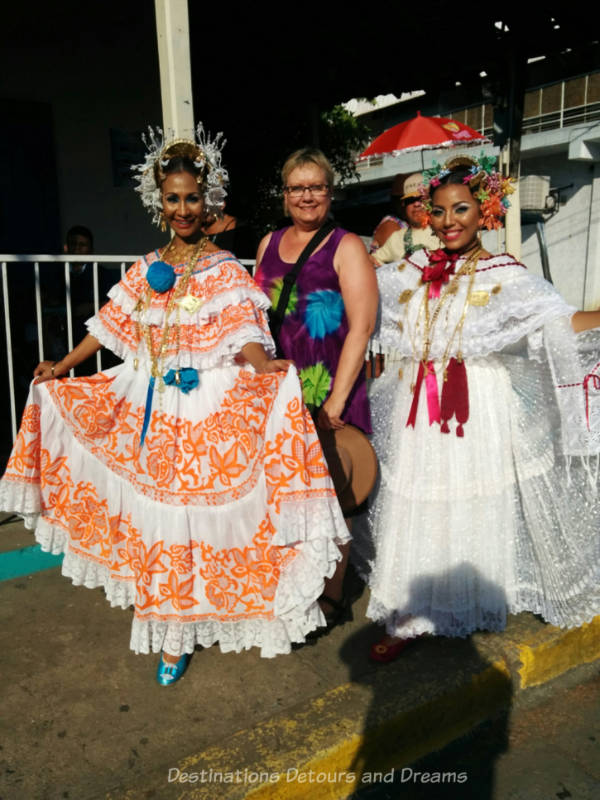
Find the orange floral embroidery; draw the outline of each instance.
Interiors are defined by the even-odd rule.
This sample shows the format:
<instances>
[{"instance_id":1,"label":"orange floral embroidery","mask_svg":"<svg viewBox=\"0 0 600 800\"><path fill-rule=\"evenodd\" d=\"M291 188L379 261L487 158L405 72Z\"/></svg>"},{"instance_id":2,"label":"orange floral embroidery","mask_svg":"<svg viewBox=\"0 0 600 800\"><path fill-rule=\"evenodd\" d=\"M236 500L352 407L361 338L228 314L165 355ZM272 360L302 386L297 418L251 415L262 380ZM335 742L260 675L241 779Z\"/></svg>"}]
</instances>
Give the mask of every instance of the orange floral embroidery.
<instances>
[{"instance_id":1,"label":"orange floral embroidery","mask_svg":"<svg viewBox=\"0 0 600 800\"><path fill-rule=\"evenodd\" d=\"M135 575L138 588L140 585L151 586L153 575L167 572L167 567L164 562L164 544L161 540L156 542L148 549L139 535L128 541L125 553L126 562Z\"/></svg>"},{"instance_id":2,"label":"orange floral embroidery","mask_svg":"<svg viewBox=\"0 0 600 800\"><path fill-rule=\"evenodd\" d=\"M112 389L113 378L98 375L94 381L77 381L77 391L72 395L74 381L64 380L53 390L54 398L66 424L84 447L109 468L132 483L140 493L162 502L218 504L228 502L252 490L262 469L261 451L264 445L264 430L282 375L259 376L243 370L236 383L226 394L219 411L198 422L170 417L157 411L152 414L147 438L143 449L139 449L139 432L144 411L142 407L133 409L130 403L116 397ZM107 415L107 409L114 409L112 422ZM96 403L101 410L96 414Z\"/></svg>"},{"instance_id":3,"label":"orange floral embroidery","mask_svg":"<svg viewBox=\"0 0 600 800\"><path fill-rule=\"evenodd\" d=\"M60 381L53 381L46 385L47 391L57 399L60 398L60 402L65 411L72 413L75 407L79 407L89 400L91 390L102 405L103 399L100 388L100 384L106 382L105 376L101 376L99 381L98 376L86 377L75 380L71 379L67 379Z\"/></svg>"},{"instance_id":4,"label":"orange floral embroidery","mask_svg":"<svg viewBox=\"0 0 600 800\"><path fill-rule=\"evenodd\" d=\"M67 456L63 456L58 458L53 461L51 459L50 452L43 447L40 452L40 482L42 489L48 486L56 486L61 487L66 484L70 484L70 473L67 464Z\"/></svg>"},{"instance_id":5,"label":"orange floral embroidery","mask_svg":"<svg viewBox=\"0 0 600 800\"><path fill-rule=\"evenodd\" d=\"M153 607L159 608L160 604L160 600L158 595L153 594L144 586L136 583L136 601L135 606L136 616L138 616L140 611L146 611Z\"/></svg>"},{"instance_id":6,"label":"orange floral embroidery","mask_svg":"<svg viewBox=\"0 0 600 800\"><path fill-rule=\"evenodd\" d=\"M39 434L28 441L28 437L23 429L19 433L7 466L7 478L15 473L19 476L24 474L29 471L39 476L40 468L39 458L40 454L40 438Z\"/></svg>"},{"instance_id":7,"label":"orange floral embroidery","mask_svg":"<svg viewBox=\"0 0 600 800\"><path fill-rule=\"evenodd\" d=\"M162 603L166 602L170 602L173 608L177 610L184 610L192 608L199 602L193 597L192 592L194 582L193 577L180 581L175 570L169 572L168 582L159 585L159 591L162 598Z\"/></svg>"},{"instance_id":8,"label":"orange floral embroidery","mask_svg":"<svg viewBox=\"0 0 600 800\"><path fill-rule=\"evenodd\" d=\"M209 452L210 462L218 476L221 483L226 486L231 486L231 478L239 476L245 469L245 465L238 462L238 444L236 443L221 456L215 447L211 447Z\"/></svg>"},{"instance_id":9,"label":"orange floral embroidery","mask_svg":"<svg viewBox=\"0 0 600 800\"><path fill-rule=\"evenodd\" d=\"M122 342L129 351L136 352L137 348L137 334L135 324L122 308L112 301L109 301L98 313L97 318L109 334Z\"/></svg>"},{"instance_id":10,"label":"orange floral embroidery","mask_svg":"<svg viewBox=\"0 0 600 800\"><path fill-rule=\"evenodd\" d=\"M36 404L28 404L24 410L21 422L21 428L19 432L23 431L28 433L39 434L40 430L40 418L41 414L39 406Z\"/></svg>"},{"instance_id":11,"label":"orange floral embroidery","mask_svg":"<svg viewBox=\"0 0 600 800\"><path fill-rule=\"evenodd\" d=\"M297 474L300 478L305 485L309 485L311 477L321 478L328 474L324 464L322 452L319 441L315 441L308 449L303 439L298 436L293 436L291 446L291 452L282 454L281 458L284 466L291 471L291 475L286 476L287 482Z\"/></svg>"},{"instance_id":12,"label":"orange floral embroidery","mask_svg":"<svg viewBox=\"0 0 600 800\"><path fill-rule=\"evenodd\" d=\"M112 573L117 574L122 566L118 559L119 546L128 540L139 537L139 531L131 524L131 514L128 514L124 517L120 514L109 517L109 527L108 536L101 544L101 554L106 559L110 559L110 568Z\"/></svg>"},{"instance_id":13,"label":"orange floral embroidery","mask_svg":"<svg viewBox=\"0 0 600 800\"><path fill-rule=\"evenodd\" d=\"M147 436L144 446L145 466L147 472L154 480L157 486L170 486L176 477L177 459L176 445L177 427L176 422L171 418L159 417L153 413L151 425L151 429L155 434Z\"/></svg>"},{"instance_id":14,"label":"orange floral embroidery","mask_svg":"<svg viewBox=\"0 0 600 800\"><path fill-rule=\"evenodd\" d=\"M260 612L271 612L272 604L283 563L288 563L296 554L293 548L272 547L270 543L275 530L268 515L260 524L252 540L252 544L244 548L231 548L213 552L213 548L202 543L200 548L201 558L205 565L200 567L200 574L206 581L205 591L208 601L218 610L230 614Z\"/></svg>"},{"instance_id":15,"label":"orange floral embroidery","mask_svg":"<svg viewBox=\"0 0 600 800\"><path fill-rule=\"evenodd\" d=\"M236 582L226 572L216 560L212 546L201 541L200 545L201 559L207 565L199 570L199 574L206 581L205 588L205 594L210 603L218 610L232 612L237 605Z\"/></svg>"},{"instance_id":16,"label":"orange floral embroidery","mask_svg":"<svg viewBox=\"0 0 600 800\"><path fill-rule=\"evenodd\" d=\"M167 557L170 561L172 568L179 574L190 574L193 570L194 566L193 553L194 548L199 547L197 542L191 541L189 547L182 545L171 545L166 553Z\"/></svg>"},{"instance_id":17,"label":"orange floral embroidery","mask_svg":"<svg viewBox=\"0 0 600 800\"><path fill-rule=\"evenodd\" d=\"M308 497L320 497L333 491L319 441L314 441L307 448L306 439L298 435L291 435L285 431L276 435L275 441L265 443L265 473L269 495L269 504L274 503L275 509L279 511L282 499L301 496ZM309 436L308 441L316 436L312 422L307 413L302 415L305 430ZM286 416L288 419L299 418L294 399L288 403ZM297 482L298 478L307 489L301 489Z\"/></svg>"},{"instance_id":18,"label":"orange floral embroidery","mask_svg":"<svg viewBox=\"0 0 600 800\"><path fill-rule=\"evenodd\" d=\"M95 487L89 483L84 484L80 483L76 488L69 506L68 517L68 524L72 539L79 541L81 546L89 550L106 538L109 527L107 500L99 500Z\"/></svg>"},{"instance_id":19,"label":"orange floral embroidery","mask_svg":"<svg viewBox=\"0 0 600 800\"><path fill-rule=\"evenodd\" d=\"M245 300L220 311L200 326L195 323L186 325L184 319L179 331L180 351L199 353L209 352L223 341L237 328L248 325L259 328L263 333L268 333L268 324L264 311L255 307L251 300ZM223 258L222 254L210 254L200 261L198 270L190 280L189 293L206 303L230 290L243 289L256 292L258 285L236 261ZM138 346L135 325L129 313L111 299L98 313L97 319L111 337L118 339L129 351L134 352ZM151 253L133 265L118 285L118 293L122 293L129 299L126 305L130 308L148 290L145 275L149 264L156 260L156 253ZM150 304L152 310L164 310L169 298L168 294L153 294ZM166 350L167 355L173 355L177 347L174 331ZM152 330L150 334L154 337L160 336L159 330ZM179 275L184 270L183 266L175 269ZM210 266L218 265L218 270L210 270Z\"/></svg>"},{"instance_id":20,"label":"orange floral embroidery","mask_svg":"<svg viewBox=\"0 0 600 800\"><path fill-rule=\"evenodd\" d=\"M39 479L40 469L40 409L36 404L28 404L24 411L20 429L7 465L4 479L12 481L24 481L28 483L34 483Z\"/></svg>"},{"instance_id":21,"label":"orange floral embroidery","mask_svg":"<svg viewBox=\"0 0 600 800\"><path fill-rule=\"evenodd\" d=\"M285 418L289 420L290 427L294 432L302 433L311 428L307 426L307 421L306 417L311 420L311 427L312 425L312 419L308 413L304 405L300 402L299 398L294 398L288 405L285 416Z\"/></svg>"}]
</instances>

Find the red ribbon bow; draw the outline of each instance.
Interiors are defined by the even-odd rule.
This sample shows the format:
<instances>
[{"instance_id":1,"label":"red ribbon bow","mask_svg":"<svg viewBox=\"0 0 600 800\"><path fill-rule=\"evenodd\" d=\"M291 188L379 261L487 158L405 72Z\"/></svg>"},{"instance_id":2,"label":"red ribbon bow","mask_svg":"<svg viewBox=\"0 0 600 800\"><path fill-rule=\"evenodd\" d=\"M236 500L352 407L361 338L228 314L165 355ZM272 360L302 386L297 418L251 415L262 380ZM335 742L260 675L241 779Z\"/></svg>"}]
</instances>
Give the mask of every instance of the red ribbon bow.
<instances>
[{"instance_id":1,"label":"red ribbon bow","mask_svg":"<svg viewBox=\"0 0 600 800\"><path fill-rule=\"evenodd\" d=\"M443 383L441 402L441 409L439 398L434 362L420 363L413 394L413 398L406 427L415 427L420 394L424 381L426 387L429 421L430 426L435 422L441 423L441 433L450 433L448 422L455 416L457 423L456 434L459 438L464 436L464 430L463 425L469 420L469 399L468 382L466 368L463 360L452 357L447 365L446 378ZM594 376L600 380L600 376Z\"/></svg>"},{"instance_id":2,"label":"red ribbon bow","mask_svg":"<svg viewBox=\"0 0 600 800\"><path fill-rule=\"evenodd\" d=\"M407 422L406 427L410 426L415 427L417 411L421 389L424 379L425 381L430 425L441 420L437 382L433 361L428 361L425 366L421 360L413 393L413 399Z\"/></svg>"},{"instance_id":3,"label":"red ribbon bow","mask_svg":"<svg viewBox=\"0 0 600 800\"><path fill-rule=\"evenodd\" d=\"M441 286L449 281L450 276L454 274L456 261L460 257L457 253L450 255L446 253L443 249L439 249L430 253L430 266L424 268L422 277L423 283L429 283L429 298L437 298L440 296Z\"/></svg>"}]
</instances>

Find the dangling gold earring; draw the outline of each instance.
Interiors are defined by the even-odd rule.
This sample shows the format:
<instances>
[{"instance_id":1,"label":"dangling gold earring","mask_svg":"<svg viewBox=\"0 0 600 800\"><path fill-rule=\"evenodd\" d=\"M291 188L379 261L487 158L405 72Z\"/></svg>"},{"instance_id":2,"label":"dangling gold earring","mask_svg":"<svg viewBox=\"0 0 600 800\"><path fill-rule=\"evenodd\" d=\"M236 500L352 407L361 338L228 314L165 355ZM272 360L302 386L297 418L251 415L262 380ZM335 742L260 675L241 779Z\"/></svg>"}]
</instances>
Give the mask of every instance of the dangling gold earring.
<instances>
[{"instance_id":1,"label":"dangling gold earring","mask_svg":"<svg viewBox=\"0 0 600 800\"><path fill-rule=\"evenodd\" d=\"M162 232L166 232L167 228L166 220L165 219L164 212L161 212L160 219L160 229Z\"/></svg>"}]
</instances>

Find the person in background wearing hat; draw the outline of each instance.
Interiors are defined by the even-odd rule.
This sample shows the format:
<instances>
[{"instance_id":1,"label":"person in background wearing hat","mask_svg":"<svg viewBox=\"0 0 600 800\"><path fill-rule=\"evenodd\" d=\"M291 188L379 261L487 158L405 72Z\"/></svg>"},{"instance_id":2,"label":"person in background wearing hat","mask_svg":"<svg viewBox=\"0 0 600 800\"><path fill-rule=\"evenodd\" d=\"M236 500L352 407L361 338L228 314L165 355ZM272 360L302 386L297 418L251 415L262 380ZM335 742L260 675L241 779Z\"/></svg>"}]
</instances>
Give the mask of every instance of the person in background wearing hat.
<instances>
[{"instance_id":1,"label":"person in background wearing hat","mask_svg":"<svg viewBox=\"0 0 600 800\"><path fill-rule=\"evenodd\" d=\"M402 207L402 198L405 174L399 174L395 177L390 194L390 213L382 218L375 229L369 249L369 253L371 254L384 245L391 235L406 228L407 224L405 220L401 215Z\"/></svg>"},{"instance_id":2,"label":"person in background wearing hat","mask_svg":"<svg viewBox=\"0 0 600 800\"><path fill-rule=\"evenodd\" d=\"M392 192L397 188L397 210L405 227L392 231L382 246L369 255L374 265L377 269L384 264L401 261L416 251L423 248L434 250L439 248L440 242L428 225L426 212L419 189L423 181L423 173L414 173L407 176L397 175ZM379 377L384 368L383 355L371 353L367 363L367 375L370 379Z\"/></svg>"},{"instance_id":3,"label":"person in background wearing hat","mask_svg":"<svg viewBox=\"0 0 600 800\"><path fill-rule=\"evenodd\" d=\"M398 211L400 217L408 226L391 233L380 247L371 254L376 268L386 263L401 261L404 257L424 248L432 250L439 249L440 241L433 233L428 225L426 212L419 189L423 181L423 173L415 173L410 175L403 181L402 190Z\"/></svg>"}]
</instances>

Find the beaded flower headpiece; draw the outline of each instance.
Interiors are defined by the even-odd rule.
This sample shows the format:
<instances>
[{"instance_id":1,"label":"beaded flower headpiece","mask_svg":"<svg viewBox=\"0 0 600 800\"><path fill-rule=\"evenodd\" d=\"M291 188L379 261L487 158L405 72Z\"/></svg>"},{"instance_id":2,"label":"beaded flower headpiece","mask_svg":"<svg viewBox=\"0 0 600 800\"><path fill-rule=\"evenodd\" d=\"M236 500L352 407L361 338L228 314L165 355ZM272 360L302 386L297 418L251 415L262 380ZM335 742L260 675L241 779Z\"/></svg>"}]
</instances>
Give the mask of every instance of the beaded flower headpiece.
<instances>
[{"instance_id":1,"label":"beaded flower headpiece","mask_svg":"<svg viewBox=\"0 0 600 800\"><path fill-rule=\"evenodd\" d=\"M206 210L209 214L218 214L222 211L227 193L225 187L229 180L227 171L221 164L221 152L226 142L220 132L212 139L204 130L202 122L197 125L194 139L171 139L166 142L162 129L149 126L147 135L142 133L142 138L147 149L147 153L144 162L133 167L134 177L138 184L136 191L140 193L144 207L152 214L153 223L160 224L162 210L161 191L160 186L165 177L163 170L172 158L179 156L190 158L199 172L197 180L203 191Z\"/></svg>"},{"instance_id":2,"label":"beaded flower headpiece","mask_svg":"<svg viewBox=\"0 0 600 800\"><path fill-rule=\"evenodd\" d=\"M502 221L510 204L506 196L515 191L513 179L505 177L495 168L496 158L481 153L479 158L468 156L456 156L446 162L443 166L435 161L430 169L423 171L423 183L422 188L423 202L428 212L432 211L431 197L432 189L440 185L442 180L452 172L461 167L468 169L468 173L463 179L463 183L474 191L474 197L479 201L482 219L481 226L490 230L502 227Z\"/></svg>"}]
</instances>

